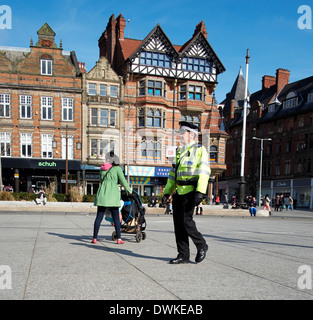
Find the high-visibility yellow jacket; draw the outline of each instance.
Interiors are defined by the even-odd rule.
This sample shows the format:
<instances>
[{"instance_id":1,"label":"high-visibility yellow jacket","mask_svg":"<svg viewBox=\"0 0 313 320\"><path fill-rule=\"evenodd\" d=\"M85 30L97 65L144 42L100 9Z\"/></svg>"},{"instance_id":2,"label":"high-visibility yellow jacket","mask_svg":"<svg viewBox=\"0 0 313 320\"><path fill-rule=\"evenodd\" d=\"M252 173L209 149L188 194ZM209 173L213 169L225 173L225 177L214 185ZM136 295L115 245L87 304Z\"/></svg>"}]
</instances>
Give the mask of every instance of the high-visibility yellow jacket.
<instances>
[{"instance_id":1,"label":"high-visibility yellow jacket","mask_svg":"<svg viewBox=\"0 0 313 320\"><path fill-rule=\"evenodd\" d=\"M164 190L164 194L172 194L176 190L179 195L183 195L193 191L202 192L200 193L206 194L210 172L208 153L204 147L194 142L190 144L185 146L177 151L176 160L176 166L169 172L169 176Z\"/></svg>"}]
</instances>

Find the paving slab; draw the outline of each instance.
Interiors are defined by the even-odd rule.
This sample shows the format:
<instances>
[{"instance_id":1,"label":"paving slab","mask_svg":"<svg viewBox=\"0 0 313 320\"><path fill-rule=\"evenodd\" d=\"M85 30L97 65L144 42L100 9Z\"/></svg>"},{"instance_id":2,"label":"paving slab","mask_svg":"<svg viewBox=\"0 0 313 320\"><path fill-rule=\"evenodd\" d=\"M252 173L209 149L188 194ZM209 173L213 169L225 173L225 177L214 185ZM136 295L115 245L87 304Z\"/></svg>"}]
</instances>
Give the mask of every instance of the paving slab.
<instances>
[{"instance_id":1,"label":"paving slab","mask_svg":"<svg viewBox=\"0 0 313 320\"><path fill-rule=\"evenodd\" d=\"M4 274L0 275L0 300L133 300L175 301L196 300L309 300L313 299L313 289L300 289L298 283L300 276L299 267L306 265L313 269L313 218L286 218L195 216L198 228L209 244L209 249L206 259L200 264L195 264L196 248L191 242L191 263L183 265L170 265L169 260L177 256L172 217L167 215L147 214L147 239L137 243L133 234L122 234L125 241L125 245L118 245L110 239L114 228L105 221L101 225L98 244L91 243L95 214L18 214L0 214L0 266L10 266L12 289L2 289Z\"/></svg>"}]
</instances>

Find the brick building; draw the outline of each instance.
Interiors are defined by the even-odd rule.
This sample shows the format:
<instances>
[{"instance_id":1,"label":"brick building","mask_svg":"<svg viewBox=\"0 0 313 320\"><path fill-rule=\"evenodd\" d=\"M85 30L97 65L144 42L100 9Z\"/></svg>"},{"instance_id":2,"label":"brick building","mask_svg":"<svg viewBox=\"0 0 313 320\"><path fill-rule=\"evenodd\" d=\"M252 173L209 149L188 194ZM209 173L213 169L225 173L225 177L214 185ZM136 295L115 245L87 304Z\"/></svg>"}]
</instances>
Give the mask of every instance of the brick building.
<instances>
[{"instance_id":1,"label":"brick building","mask_svg":"<svg viewBox=\"0 0 313 320\"><path fill-rule=\"evenodd\" d=\"M135 190L149 194L153 191L157 194L162 193L178 142L177 138L173 133L178 127L178 121L185 120L198 124L202 133L202 142L207 148L211 154L212 179L226 170L225 159L225 148L227 135L223 129L223 123L214 96L218 75L226 70L207 40L207 31L203 21L197 25L192 37L183 45L173 45L161 27L157 25L143 40L125 38L124 33L126 22L122 14L116 18L112 14L105 30L99 40L100 57L106 57L116 72L124 81L123 109L125 130L124 132L123 155L126 173Z\"/></svg>"},{"instance_id":2,"label":"brick building","mask_svg":"<svg viewBox=\"0 0 313 320\"><path fill-rule=\"evenodd\" d=\"M257 195L258 191L260 166L260 141L252 140L253 136L264 139L269 138L273 141L264 141L263 156L262 184L261 191L263 196L268 194L272 197L283 193L286 203L289 195L294 198L298 207L307 208L313 208L312 194L313 190L313 169L312 165L313 149L313 76L289 84L290 71L282 69L278 69L275 76L264 76L262 80L262 89L250 95L250 106L247 117L246 157L245 162L245 175L247 183L247 194ZM242 133L242 111L245 81L243 76L240 72L231 91L223 103L227 130L230 135L227 145L227 169L220 187L224 189L231 195L235 194L239 195L239 189Z\"/></svg>"},{"instance_id":3,"label":"brick building","mask_svg":"<svg viewBox=\"0 0 313 320\"><path fill-rule=\"evenodd\" d=\"M70 52L63 51L62 42L57 46L55 42L55 34L48 24L44 24L38 31L38 40L35 45L31 39L30 48L22 48L0 47L0 133L2 176L3 184L13 186L15 191L27 191L33 187L38 188L49 185L52 181L56 182L58 192L64 192L66 184L78 183L81 160L81 136L82 116L81 112L82 78L74 50ZM67 180L65 176L67 164L69 176Z\"/></svg>"}]
</instances>

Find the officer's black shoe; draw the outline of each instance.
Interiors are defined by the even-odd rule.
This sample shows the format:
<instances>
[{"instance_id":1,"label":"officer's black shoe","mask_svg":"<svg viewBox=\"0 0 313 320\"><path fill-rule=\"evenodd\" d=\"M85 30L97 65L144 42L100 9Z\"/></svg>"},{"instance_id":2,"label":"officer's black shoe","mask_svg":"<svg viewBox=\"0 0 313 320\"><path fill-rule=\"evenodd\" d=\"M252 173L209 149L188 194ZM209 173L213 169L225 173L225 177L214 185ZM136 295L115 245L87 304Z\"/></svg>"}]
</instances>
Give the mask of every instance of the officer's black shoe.
<instances>
[{"instance_id":1,"label":"officer's black shoe","mask_svg":"<svg viewBox=\"0 0 313 320\"><path fill-rule=\"evenodd\" d=\"M196 263L200 263L201 262L205 259L206 255L206 253L208 250L208 245L205 245L205 247L199 250L198 250L195 260Z\"/></svg>"},{"instance_id":2,"label":"officer's black shoe","mask_svg":"<svg viewBox=\"0 0 313 320\"><path fill-rule=\"evenodd\" d=\"M186 259L178 256L177 258L170 260L170 264L185 264L189 263L189 259Z\"/></svg>"}]
</instances>

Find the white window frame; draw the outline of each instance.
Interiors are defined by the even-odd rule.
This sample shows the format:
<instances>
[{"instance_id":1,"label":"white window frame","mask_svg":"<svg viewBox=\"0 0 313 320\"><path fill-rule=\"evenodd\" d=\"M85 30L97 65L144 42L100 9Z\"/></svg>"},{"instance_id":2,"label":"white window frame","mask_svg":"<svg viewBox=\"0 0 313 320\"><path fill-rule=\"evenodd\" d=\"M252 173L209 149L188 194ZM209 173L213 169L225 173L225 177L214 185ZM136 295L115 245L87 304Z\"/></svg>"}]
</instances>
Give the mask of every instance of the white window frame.
<instances>
[{"instance_id":1,"label":"white window frame","mask_svg":"<svg viewBox=\"0 0 313 320\"><path fill-rule=\"evenodd\" d=\"M53 67L52 60L41 59L41 75L52 75L53 73Z\"/></svg>"},{"instance_id":2,"label":"white window frame","mask_svg":"<svg viewBox=\"0 0 313 320\"><path fill-rule=\"evenodd\" d=\"M41 154L42 158L53 158L53 150L52 146L53 136L52 134L42 134L41 137Z\"/></svg>"},{"instance_id":3,"label":"white window frame","mask_svg":"<svg viewBox=\"0 0 313 320\"><path fill-rule=\"evenodd\" d=\"M68 160L73 160L74 158L73 140L74 140L73 136L68 136ZM66 135L62 135L62 159L66 160Z\"/></svg>"},{"instance_id":4,"label":"white window frame","mask_svg":"<svg viewBox=\"0 0 313 320\"><path fill-rule=\"evenodd\" d=\"M44 120L53 120L53 98L51 97L41 97L41 119ZM45 112L46 116L44 118L44 114Z\"/></svg>"},{"instance_id":5,"label":"white window frame","mask_svg":"<svg viewBox=\"0 0 313 320\"><path fill-rule=\"evenodd\" d=\"M20 119L32 119L32 96L26 95L20 95Z\"/></svg>"},{"instance_id":6,"label":"white window frame","mask_svg":"<svg viewBox=\"0 0 313 320\"><path fill-rule=\"evenodd\" d=\"M10 104L11 100L10 98L10 94L0 94L0 118L10 118L10 109L11 111Z\"/></svg>"},{"instance_id":7,"label":"white window frame","mask_svg":"<svg viewBox=\"0 0 313 320\"><path fill-rule=\"evenodd\" d=\"M20 138L21 143L20 144L20 150L21 158L31 158L32 156L32 133L21 133ZM23 152L23 148L25 148L25 152Z\"/></svg>"},{"instance_id":8,"label":"white window frame","mask_svg":"<svg viewBox=\"0 0 313 320\"><path fill-rule=\"evenodd\" d=\"M72 98L62 98L62 121L73 121L74 117L74 99Z\"/></svg>"},{"instance_id":9,"label":"white window frame","mask_svg":"<svg viewBox=\"0 0 313 320\"><path fill-rule=\"evenodd\" d=\"M0 157L11 157L11 133L4 132L0 132Z\"/></svg>"}]
</instances>

